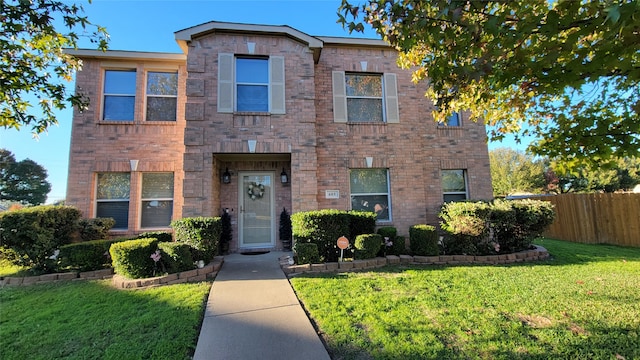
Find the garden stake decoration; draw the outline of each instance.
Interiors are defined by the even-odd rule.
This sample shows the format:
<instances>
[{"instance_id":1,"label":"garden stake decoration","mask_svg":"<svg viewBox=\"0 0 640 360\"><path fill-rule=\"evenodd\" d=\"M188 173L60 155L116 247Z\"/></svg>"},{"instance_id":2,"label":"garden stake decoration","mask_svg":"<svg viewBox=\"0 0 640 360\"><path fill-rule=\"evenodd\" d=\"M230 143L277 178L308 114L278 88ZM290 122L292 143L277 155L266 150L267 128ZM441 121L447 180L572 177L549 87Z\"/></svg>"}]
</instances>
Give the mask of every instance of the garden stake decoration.
<instances>
[{"instance_id":1,"label":"garden stake decoration","mask_svg":"<svg viewBox=\"0 0 640 360\"><path fill-rule=\"evenodd\" d=\"M342 235L339 239L338 237L337 243L338 249L339 247L341 251L340 258L340 262L344 261L343 260L343 253L344 249L348 248L349 244L349 242L347 238L343 236Z\"/></svg>"}]
</instances>

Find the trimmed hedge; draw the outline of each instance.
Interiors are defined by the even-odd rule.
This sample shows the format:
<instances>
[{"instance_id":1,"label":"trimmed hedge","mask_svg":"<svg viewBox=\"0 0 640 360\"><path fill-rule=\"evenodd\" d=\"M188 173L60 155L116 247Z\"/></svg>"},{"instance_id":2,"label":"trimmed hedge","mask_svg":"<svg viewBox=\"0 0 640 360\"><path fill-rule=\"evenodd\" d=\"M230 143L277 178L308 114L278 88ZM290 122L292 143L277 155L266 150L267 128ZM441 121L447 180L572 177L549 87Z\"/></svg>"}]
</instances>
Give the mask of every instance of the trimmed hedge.
<instances>
[{"instance_id":1,"label":"trimmed hedge","mask_svg":"<svg viewBox=\"0 0 640 360\"><path fill-rule=\"evenodd\" d=\"M112 262L115 273L131 279L152 277L158 272L157 265L151 257L155 252L157 248L158 240L154 239L138 239L119 242L112 244L109 251L112 259Z\"/></svg>"},{"instance_id":2,"label":"trimmed hedge","mask_svg":"<svg viewBox=\"0 0 640 360\"><path fill-rule=\"evenodd\" d=\"M193 254L194 260L204 260L206 264L216 256L221 235L222 230L221 217L193 217L191 218L185 218L173 221L171 225L175 232L175 237L176 241L190 245L195 250Z\"/></svg>"},{"instance_id":3,"label":"trimmed hedge","mask_svg":"<svg viewBox=\"0 0 640 360\"><path fill-rule=\"evenodd\" d=\"M78 221L81 217L81 212L76 208L69 206L38 206L0 213L0 246L11 248L20 255L18 260L19 265L31 267L34 272L45 272L54 270L53 261L49 259L60 246L71 242L73 236L77 229Z\"/></svg>"},{"instance_id":4,"label":"trimmed hedge","mask_svg":"<svg viewBox=\"0 0 640 360\"><path fill-rule=\"evenodd\" d=\"M305 264L320 263L320 258L317 244L313 243L303 243L297 242L294 246L294 251L297 256L297 264Z\"/></svg>"},{"instance_id":5,"label":"trimmed hedge","mask_svg":"<svg viewBox=\"0 0 640 360\"><path fill-rule=\"evenodd\" d=\"M321 260L325 262L334 262L338 261L340 254L340 250L337 246L337 239L342 236L349 237L350 248L353 248L355 237L364 233L372 233L375 229L375 213L371 212L349 211L330 209L295 213L291 216L292 226L292 230L295 243L316 243Z\"/></svg>"},{"instance_id":6,"label":"trimmed hedge","mask_svg":"<svg viewBox=\"0 0 640 360\"><path fill-rule=\"evenodd\" d=\"M125 239L106 239L104 240L97 240L65 245L60 248L60 252L58 258L58 271L64 270L85 271L91 271L112 267L111 257L109 251L111 245L115 243L125 241Z\"/></svg>"},{"instance_id":7,"label":"trimmed hedge","mask_svg":"<svg viewBox=\"0 0 640 360\"><path fill-rule=\"evenodd\" d=\"M438 235L434 226L422 224L411 226L409 231L410 237L410 249L414 255L425 256L435 256L439 255Z\"/></svg>"},{"instance_id":8,"label":"trimmed hedge","mask_svg":"<svg viewBox=\"0 0 640 360\"><path fill-rule=\"evenodd\" d=\"M115 220L112 218L91 218L87 219L80 219L78 222L80 240L84 242L90 241L97 240L107 239L109 230L115 225Z\"/></svg>"},{"instance_id":9,"label":"trimmed hedge","mask_svg":"<svg viewBox=\"0 0 640 360\"><path fill-rule=\"evenodd\" d=\"M553 222L555 215L552 204L544 201L527 199L519 200L503 200L499 199L489 203L483 202L455 202L444 204L440 214L442 220L441 227L446 233L443 244L444 251L449 254L486 255L500 253L510 253L528 249L533 241Z\"/></svg>"},{"instance_id":10,"label":"trimmed hedge","mask_svg":"<svg viewBox=\"0 0 640 360\"><path fill-rule=\"evenodd\" d=\"M171 274L183 271L187 271L196 268L191 253L191 248L189 245L175 242L158 242L158 248L161 252L161 261L164 265L167 272Z\"/></svg>"},{"instance_id":11,"label":"trimmed hedge","mask_svg":"<svg viewBox=\"0 0 640 360\"><path fill-rule=\"evenodd\" d=\"M349 239L356 239L358 235L367 234L371 234L375 233L376 221L377 215L373 212L355 211L348 211L349 221Z\"/></svg>"},{"instance_id":12,"label":"trimmed hedge","mask_svg":"<svg viewBox=\"0 0 640 360\"><path fill-rule=\"evenodd\" d=\"M158 240L160 242L173 242L173 236L171 233L164 231L153 231L149 232L145 232L140 234L133 238L134 239L151 238Z\"/></svg>"},{"instance_id":13,"label":"trimmed hedge","mask_svg":"<svg viewBox=\"0 0 640 360\"><path fill-rule=\"evenodd\" d=\"M356 247L355 258L358 259L370 259L375 258L378 252L383 244L383 237L379 234L363 234L357 236L355 242L355 249Z\"/></svg>"}]
</instances>

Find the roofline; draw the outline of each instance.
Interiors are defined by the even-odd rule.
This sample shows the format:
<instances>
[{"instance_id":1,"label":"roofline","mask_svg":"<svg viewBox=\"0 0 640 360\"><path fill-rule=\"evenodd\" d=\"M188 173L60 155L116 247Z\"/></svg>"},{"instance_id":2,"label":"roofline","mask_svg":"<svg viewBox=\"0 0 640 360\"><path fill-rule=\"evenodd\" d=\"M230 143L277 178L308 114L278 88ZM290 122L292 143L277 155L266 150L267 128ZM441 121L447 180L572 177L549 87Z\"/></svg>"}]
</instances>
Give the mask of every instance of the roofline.
<instances>
[{"instance_id":1,"label":"roofline","mask_svg":"<svg viewBox=\"0 0 640 360\"><path fill-rule=\"evenodd\" d=\"M316 37L321 40L324 44L331 45L359 46L363 46L370 47L370 46L391 48L392 46L383 40L370 38L355 38L339 37L321 36Z\"/></svg>"},{"instance_id":2,"label":"roofline","mask_svg":"<svg viewBox=\"0 0 640 360\"><path fill-rule=\"evenodd\" d=\"M109 50L105 51L85 49L65 49L64 52L79 58L107 59L120 60L147 60L181 62L185 62L187 58L186 54L174 53L152 52L129 51L115 50Z\"/></svg>"},{"instance_id":3,"label":"roofline","mask_svg":"<svg viewBox=\"0 0 640 360\"><path fill-rule=\"evenodd\" d=\"M286 25L263 25L223 22L211 21L175 32L175 39L186 54L187 50L186 42L190 41L199 36L218 31L225 32L257 33L272 34L282 34L307 44L311 49L318 49L322 48L322 41L315 37L309 35L291 27Z\"/></svg>"}]
</instances>

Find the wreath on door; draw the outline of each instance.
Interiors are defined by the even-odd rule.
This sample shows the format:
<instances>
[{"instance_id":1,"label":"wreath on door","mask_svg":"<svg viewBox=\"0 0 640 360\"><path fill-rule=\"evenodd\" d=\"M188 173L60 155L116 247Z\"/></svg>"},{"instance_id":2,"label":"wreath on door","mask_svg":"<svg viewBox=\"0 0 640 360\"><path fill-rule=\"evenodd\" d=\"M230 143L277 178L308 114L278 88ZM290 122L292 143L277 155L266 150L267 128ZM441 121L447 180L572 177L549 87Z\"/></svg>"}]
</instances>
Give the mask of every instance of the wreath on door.
<instances>
[{"instance_id":1,"label":"wreath on door","mask_svg":"<svg viewBox=\"0 0 640 360\"><path fill-rule=\"evenodd\" d=\"M255 183L257 182L253 182L249 184L247 189L247 193L252 200L261 199L264 195L264 190L265 188L263 184Z\"/></svg>"}]
</instances>

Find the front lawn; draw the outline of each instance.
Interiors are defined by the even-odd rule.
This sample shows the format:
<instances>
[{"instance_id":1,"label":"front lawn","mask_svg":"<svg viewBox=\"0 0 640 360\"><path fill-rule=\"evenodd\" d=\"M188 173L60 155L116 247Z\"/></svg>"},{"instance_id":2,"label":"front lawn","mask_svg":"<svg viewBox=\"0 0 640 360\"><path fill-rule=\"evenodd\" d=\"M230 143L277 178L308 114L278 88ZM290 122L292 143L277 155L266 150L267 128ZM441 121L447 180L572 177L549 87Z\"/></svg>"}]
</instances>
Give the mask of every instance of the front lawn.
<instances>
[{"instance_id":1,"label":"front lawn","mask_svg":"<svg viewBox=\"0 0 640 360\"><path fill-rule=\"evenodd\" d=\"M190 359L195 349L205 302L211 283L182 284L130 291L116 290L106 281L95 281L68 282L20 287L6 286L0 289L0 358L4 360L44 359Z\"/></svg>"},{"instance_id":2,"label":"front lawn","mask_svg":"<svg viewBox=\"0 0 640 360\"><path fill-rule=\"evenodd\" d=\"M586 245L550 240L536 242L547 248L553 258L543 262L496 266L389 266L373 271L333 274L303 275L290 279L295 291L321 332L334 359L625 359L640 359L640 249L598 245Z\"/></svg>"}]
</instances>

